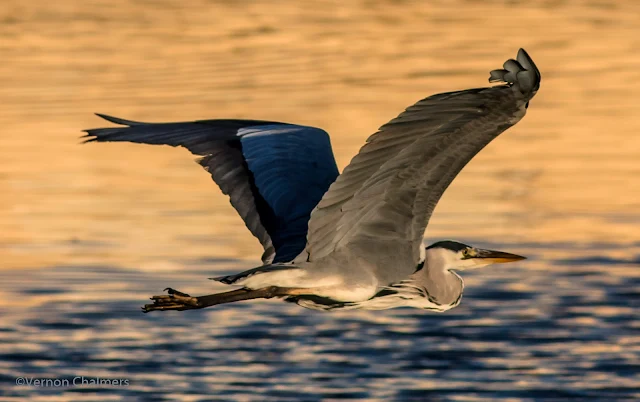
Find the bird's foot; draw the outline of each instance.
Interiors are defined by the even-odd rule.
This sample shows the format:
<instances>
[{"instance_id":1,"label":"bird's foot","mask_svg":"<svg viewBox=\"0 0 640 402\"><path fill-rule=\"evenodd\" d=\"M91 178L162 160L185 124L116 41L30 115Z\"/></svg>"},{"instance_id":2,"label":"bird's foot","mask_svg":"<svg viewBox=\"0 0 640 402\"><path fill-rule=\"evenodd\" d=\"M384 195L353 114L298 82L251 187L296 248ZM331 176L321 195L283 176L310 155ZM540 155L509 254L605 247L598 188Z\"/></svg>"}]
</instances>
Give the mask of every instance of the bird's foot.
<instances>
[{"instance_id":1,"label":"bird's foot","mask_svg":"<svg viewBox=\"0 0 640 402\"><path fill-rule=\"evenodd\" d=\"M153 304L147 304L142 307L142 311L145 313L152 311L161 311L172 310L181 311L191 309L197 309L201 308L198 298L190 296L190 295L171 288L164 289L169 293L166 295L153 296L149 299L153 300Z\"/></svg>"}]
</instances>

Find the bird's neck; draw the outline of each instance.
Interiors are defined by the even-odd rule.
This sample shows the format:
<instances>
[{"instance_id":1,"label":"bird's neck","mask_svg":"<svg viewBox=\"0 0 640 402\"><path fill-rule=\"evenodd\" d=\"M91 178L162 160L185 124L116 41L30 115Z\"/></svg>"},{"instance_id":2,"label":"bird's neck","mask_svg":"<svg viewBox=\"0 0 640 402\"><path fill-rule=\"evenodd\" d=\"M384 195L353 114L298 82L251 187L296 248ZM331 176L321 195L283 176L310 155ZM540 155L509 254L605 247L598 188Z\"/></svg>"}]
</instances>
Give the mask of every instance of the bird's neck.
<instances>
[{"instance_id":1,"label":"bird's neck","mask_svg":"<svg viewBox=\"0 0 640 402\"><path fill-rule=\"evenodd\" d=\"M439 256L431 256L427 254L423 268L414 274L414 279L420 283L425 289L429 297L433 299L437 304L448 305L459 302L464 286L463 282L461 277L446 267L443 261L438 260Z\"/></svg>"}]
</instances>

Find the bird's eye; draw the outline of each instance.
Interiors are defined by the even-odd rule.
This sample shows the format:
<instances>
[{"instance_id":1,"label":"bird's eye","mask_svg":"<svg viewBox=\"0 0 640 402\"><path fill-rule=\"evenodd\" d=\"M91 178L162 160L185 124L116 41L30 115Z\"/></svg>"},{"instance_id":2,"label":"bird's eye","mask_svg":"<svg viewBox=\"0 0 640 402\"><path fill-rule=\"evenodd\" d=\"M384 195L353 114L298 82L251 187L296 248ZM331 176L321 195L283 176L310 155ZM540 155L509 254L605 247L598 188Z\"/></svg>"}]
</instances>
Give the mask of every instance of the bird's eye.
<instances>
[{"instance_id":1,"label":"bird's eye","mask_svg":"<svg viewBox=\"0 0 640 402\"><path fill-rule=\"evenodd\" d=\"M463 259L465 259L470 258L470 254L468 249L464 249L462 252Z\"/></svg>"}]
</instances>

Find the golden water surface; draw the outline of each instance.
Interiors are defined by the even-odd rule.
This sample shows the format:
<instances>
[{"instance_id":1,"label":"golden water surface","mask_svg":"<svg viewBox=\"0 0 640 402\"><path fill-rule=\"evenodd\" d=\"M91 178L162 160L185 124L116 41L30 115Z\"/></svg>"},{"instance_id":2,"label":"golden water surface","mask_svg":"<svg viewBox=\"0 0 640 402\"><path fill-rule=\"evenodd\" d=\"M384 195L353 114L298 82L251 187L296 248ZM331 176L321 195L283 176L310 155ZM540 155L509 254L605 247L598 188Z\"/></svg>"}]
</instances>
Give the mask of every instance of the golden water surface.
<instances>
[{"instance_id":1,"label":"golden water surface","mask_svg":"<svg viewBox=\"0 0 640 402\"><path fill-rule=\"evenodd\" d=\"M322 127L331 134L338 165L343 168L370 134L410 104L433 93L487 85L488 73L524 46L542 71L543 83L524 120L481 152L454 182L439 204L426 235L430 238L489 239L496 242L611 242L631 244L640 240L640 3L593 1L436 1L432 2L316 1L279 3L246 1L77 1L52 2L1 2L0 12L0 266L13 268L93 262L157 267L168 256L212 255L244 258L257 256L261 251L227 201L186 150L126 144L78 144L82 129L109 125L91 114L95 111L143 121L174 121L209 118L251 118L285 121Z\"/></svg>"}]
</instances>

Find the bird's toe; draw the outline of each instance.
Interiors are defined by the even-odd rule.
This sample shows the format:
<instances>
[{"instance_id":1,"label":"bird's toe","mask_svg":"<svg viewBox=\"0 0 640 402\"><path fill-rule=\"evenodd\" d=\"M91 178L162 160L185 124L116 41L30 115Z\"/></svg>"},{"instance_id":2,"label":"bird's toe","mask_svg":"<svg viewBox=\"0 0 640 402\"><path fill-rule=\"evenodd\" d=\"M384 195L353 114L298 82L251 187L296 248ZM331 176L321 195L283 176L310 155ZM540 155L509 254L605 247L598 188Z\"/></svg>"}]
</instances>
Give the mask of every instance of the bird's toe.
<instances>
[{"instance_id":1,"label":"bird's toe","mask_svg":"<svg viewBox=\"0 0 640 402\"><path fill-rule=\"evenodd\" d=\"M169 295L156 295L149 298L154 302L151 304L145 304L142 308L143 312L157 311L176 310L180 311L183 310L200 308L199 303L197 298L171 288L165 288Z\"/></svg>"}]
</instances>

